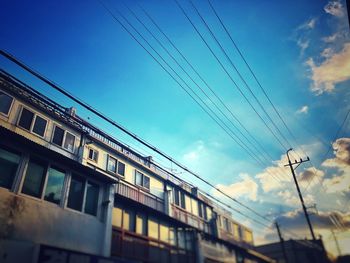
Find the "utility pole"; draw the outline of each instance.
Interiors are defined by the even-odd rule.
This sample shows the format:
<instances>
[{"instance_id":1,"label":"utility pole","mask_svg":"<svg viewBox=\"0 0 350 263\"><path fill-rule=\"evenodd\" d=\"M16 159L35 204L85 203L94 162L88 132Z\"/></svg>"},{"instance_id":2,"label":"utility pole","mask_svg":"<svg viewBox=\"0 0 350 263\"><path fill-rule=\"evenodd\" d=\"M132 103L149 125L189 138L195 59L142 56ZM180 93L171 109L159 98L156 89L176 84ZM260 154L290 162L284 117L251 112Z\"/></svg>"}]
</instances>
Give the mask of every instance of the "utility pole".
<instances>
[{"instance_id":1,"label":"utility pole","mask_svg":"<svg viewBox=\"0 0 350 263\"><path fill-rule=\"evenodd\" d=\"M338 241L334 232L332 228L331 231L331 232L335 241L336 246L338 254L339 257L341 254L341 252Z\"/></svg>"},{"instance_id":2,"label":"utility pole","mask_svg":"<svg viewBox=\"0 0 350 263\"><path fill-rule=\"evenodd\" d=\"M281 246L284 258L286 263L288 263L288 259L285 247L284 240L282 236L280 231L279 224L278 225L277 221L275 221L275 225L277 230L280 241Z\"/></svg>"},{"instance_id":3,"label":"utility pole","mask_svg":"<svg viewBox=\"0 0 350 263\"><path fill-rule=\"evenodd\" d=\"M315 241L316 239L311 222L308 214L307 209L305 205L304 200L301 193L298 182L297 181L295 173L295 170L301 163L306 162L310 160L308 156L306 160L302 160L301 157L299 161L297 161L295 160L293 164L290 160L289 153L292 149L292 148L286 152L288 159L288 164L284 166L289 166L291 170L293 177L298 193L306 219L307 222L313 239ZM294 169L294 165L298 165L295 167Z\"/></svg>"}]
</instances>

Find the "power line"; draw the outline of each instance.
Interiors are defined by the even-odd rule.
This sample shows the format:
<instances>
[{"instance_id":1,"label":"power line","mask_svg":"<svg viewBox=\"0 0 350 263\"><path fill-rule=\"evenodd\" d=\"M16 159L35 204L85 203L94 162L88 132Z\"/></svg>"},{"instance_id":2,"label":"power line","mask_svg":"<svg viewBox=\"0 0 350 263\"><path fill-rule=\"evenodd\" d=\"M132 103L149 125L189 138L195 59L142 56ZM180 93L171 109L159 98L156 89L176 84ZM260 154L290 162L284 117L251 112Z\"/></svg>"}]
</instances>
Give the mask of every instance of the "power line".
<instances>
[{"instance_id":1,"label":"power line","mask_svg":"<svg viewBox=\"0 0 350 263\"><path fill-rule=\"evenodd\" d=\"M216 108L226 119L228 121L235 127L246 140L248 140L255 150L259 150L257 148L242 132L227 116L202 88L198 84L179 63L164 45L160 41L148 28L138 17L125 3L124 4L132 14L137 20L157 42L175 62L182 70L209 100ZM248 133L252 136L249 132L238 119L227 107L214 91L210 87L208 84L193 67L192 65L174 45L177 50L184 59L203 81L211 91L214 95L227 109L231 114L243 127ZM235 134L236 138L246 147L249 151L249 147ZM274 175L268 171L266 172L270 173L275 180L279 180ZM225 126L233 133L233 132L226 124ZM260 158L259 158L261 166L264 168ZM254 154L251 150L250 155ZM150 20L152 18L149 16ZM146 42L150 45L148 41ZM158 56L160 54L157 52ZM206 102L202 101L204 104ZM254 156L258 158L258 157L256 155ZM265 160L267 158L264 156ZM171 41L170 39L167 40ZM134 28L135 31L135 27Z\"/></svg>"},{"instance_id":2,"label":"power line","mask_svg":"<svg viewBox=\"0 0 350 263\"><path fill-rule=\"evenodd\" d=\"M283 140L291 147L291 145L287 139L272 119L270 115L271 114L268 114L266 110L254 93L233 62L230 57L225 50L225 49L215 35L204 18L201 14L198 9L194 4L192 0L189 0L189 1L194 9L209 32L212 37L220 48L220 49L223 53L233 68L234 69L246 88L253 97L262 110L265 114L274 127L278 132Z\"/></svg>"},{"instance_id":3,"label":"power line","mask_svg":"<svg viewBox=\"0 0 350 263\"><path fill-rule=\"evenodd\" d=\"M265 217L236 199L228 195L221 190L186 167L174 159L151 144L137 136L137 135L130 131L126 128L105 115L99 111L72 94L56 84L52 81L35 71L8 53L0 49L0 54L6 58L13 62L27 71L50 86L66 96L84 108L90 111L96 115L130 136L137 141L144 145L158 154L172 162L185 171L191 174L200 180L213 188L222 194L243 207L258 216L268 221L270 221Z\"/></svg>"}]
</instances>

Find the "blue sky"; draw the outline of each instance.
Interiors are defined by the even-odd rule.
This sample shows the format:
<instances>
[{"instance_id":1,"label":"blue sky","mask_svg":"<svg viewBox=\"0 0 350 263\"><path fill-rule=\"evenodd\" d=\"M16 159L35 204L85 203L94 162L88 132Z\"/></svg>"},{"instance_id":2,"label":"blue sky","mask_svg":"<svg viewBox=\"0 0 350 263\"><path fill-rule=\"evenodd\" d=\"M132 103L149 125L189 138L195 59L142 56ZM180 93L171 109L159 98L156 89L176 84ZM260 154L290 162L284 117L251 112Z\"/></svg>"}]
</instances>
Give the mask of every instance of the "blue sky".
<instances>
[{"instance_id":1,"label":"blue sky","mask_svg":"<svg viewBox=\"0 0 350 263\"><path fill-rule=\"evenodd\" d=\"M174 1L135 1L126 3L156 35L161 37L141 10L140 5L148 12L232 111L263 146L273 158L260 166L202 111L191 99L106 11L98 1L12 1L4 0L0 11L1 47L52 80L186 165L260 213L271 213L271 220L275 217L301 237L308 234L305 223L299 212L300 207L287 170L276 178L271 178L271 173L281 173L281 169L276 167L285 163L285 150L276 141L235 88L179 9ZM328 216L336 214L348 230L349 226L349 169L350 163L349 120L344 126L335 142L333 139L349 108L350 50L349 30L343 1L279 1L213 1L213 5L273 102L298 140L297 145L293 142L235 50L211 10L207 1L193 1L196 6L212 28L245 79L283 133L301 156L309 155L312 161L298 168L301 183L308 206L316 202L319 214L312 217L317 231L323 235L329 249L335 254L334 245L329 238L331 223ZM190 176L84 110L77 107L80 114L145 154L154 156L155 160L167 167L175 169L185 179L193 182L208 191L213 191ZM66 106L74 104L5 60L0 58L1 67ZM116 14L117 8L143 33L152 44L193 88L197 89L128 11L122 1L103 1ZM179 1L242 89L244 86L208 33L188 1ZM253 226L257 243L277 238L271 229L262 229L247 220L247 224ZM344 252L350 252L345 246L349 231L336 229ZM165 40L160 39L181 63L185 63ZM198 78L191 73L200 86L206 88ZM332 142L334 143L328 155L324 156ZM187 64L182 65L191 72ZM240 220L245 220L234 214Z\"/></svg>"}]
</instances>

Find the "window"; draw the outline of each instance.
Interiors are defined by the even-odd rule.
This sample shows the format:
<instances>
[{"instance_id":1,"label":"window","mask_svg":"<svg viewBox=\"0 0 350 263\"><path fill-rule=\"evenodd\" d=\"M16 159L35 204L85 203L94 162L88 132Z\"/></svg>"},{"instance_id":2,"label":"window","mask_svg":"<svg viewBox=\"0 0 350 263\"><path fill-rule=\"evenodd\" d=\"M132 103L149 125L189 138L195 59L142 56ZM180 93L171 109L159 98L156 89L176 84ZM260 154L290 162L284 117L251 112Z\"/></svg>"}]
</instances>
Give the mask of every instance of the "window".
<instances>
[{"instance_id":1,"label":"window","mask_svg":"<svg viewBox=\"0 0 350 263\"><path fill-rule=\"evenodd\" d=\"M107 170L111 172L116 173L117 171L117 160L110 156L108 156Z\"/></svg>"},{"instance_id":2,"label":"window","mask_svg":"<svg viewBox=\"0 0 350 263\"><path fill-rule=\"evenodd\" d=\"M178 246L183 249L187 248L186 247L185 240L185 233L183 229L179 228L177 232L178 236Z\"/></svg>"},{"instance_id":3,"label":"window","mask_svg":"<svg viewBox=\"0 0 350 263\"><path fill-rule=\"evenodd\" d=\"M20 161L20 155L17 154L13 152L8 151L4 149L0 148L0 187L4 187L9 189L11 188L17 171L18 165Z\"/></svg>"},{"instance_id":4,"label":"window","mask_svg":"<svg viewBox=\"0 0 350 263\"><path fill-rule=\"evenodd\" d=\"M49 170L48 175L48 179L46 187L44 199L47 201L59 204L61 200L63 184L64 184L65 174L64 172L56 168L50 167Z\"/></svg>"},{"instance_id":5,"label":"window","mask_svg":"<svg viewBox=\"0 0 350 263\"><path fill-rule=\"evenodd\" d=\"M245 241L249 243L252 243L253 241L253 236L252 232L246 229L245 232Z\"/></svg>"},{"instance_id":6,"label":"window","mask_svg":"<svg viewBox=\"0 0 350 263\"><path fill-rule=\"evenodd\" d=\"M124 176L125 174L125 164L121 162L118 162L118 173L119 175Z\"/></svg>"},{"instance_id":7,"label":"window","mask_svg":"<svg viewBox=\"0 0 350 263\"><path fill-rule=\"evenodd\" d=\"M13 101L13 98L6 94L1 91L0 92L0 112L6 115L8 115Z\"/></svg>"},{"instance_id":8,"label":"window","mask_svg":"<svg viewBox=\"0 0 350 263\"><path fill-rule=\"evenodd\" d=\"M33 196L39 198L41 198L43 186L45 181L46 173L46 164L43 163L35 160L30 160L27 168L25 178L22 189L22 193Z\"/></svg>"},{"instance_id":9,"label":"window","mask_svg":"<svg viewBox=\"0 0 350 263\"><path fill-rule=\"evenodd\" d=\"M161 241L169 243L169 227L166 225L161 223L160 226L159 232L160 234L160 239Z\"/></svg>"},{"instance_id":10,"label":"window","mask_svg":"<svg viewBox=\"0 0 350 263\"><path fill-rule=\"evenodd\" d=\"M80 211L82 210L84 196L85 180L82 178L76 175L72 175L71 180L68 199L67 206L68 207L75 210Z\"/></svg>"},{"instance_id":11,"label":"window","mask_svg":"<svg viewBox=\"0 0 350 263\"><path fill-rule=\"evenodd\" d=\"M179 196L179 191L180 190L176 189L174 191L174 203L179 206L180 205Z\"/></svg>"},{"instance_id":12,"label":"window","mask_svg":"<svg viewBox=\"0 0 350 263\"><path fill-rule=\"evenodd\" d=\"M145 188L149 190L150 188L150 178L142 173L136 170L135 171L135 184Z\"/></svg>"},{"instance_id":13,"label":"window","mask_svg":"<svg viewBox=\"0 0 350 263\"><path fill-rule=\"evenodd\" d=\"M176 231L175 229L171 227L169 230L169 243L174 246L176 245Z\"/></svg>"},{"instance_id":14,"label":"window","mask_svg":"<svg viewBox=\"0 0 350 263\"><path fill-rule=\"evenodd\" d=\"M89 147L88 159L93 160L91 161L97 162L98 160L98 151L94 149L90 148Z\"/></svg>"},{"instance_id":15,"label":"window","mask_svg":"<svg viewBox=\"0 0 350 263\"><path fill-rule=\"evenodd\" d=\"M30 111L25 108L23 108L21 114L18 124L21 127L29 131L30 131L32 122L34 117L34 113Z\"/></svg>"},{"instance_id":16,"label":"window","mask_svg":"<svg viewBox=\"0 0 350 263\"><path fill-rule=\"evenodd\" d=\"M136 232L137 234L146 235L146 224L147 220L146 220L145 216L141 215L142 214L137 214L136 217Z\"/></svg>"},{"instance_id":17,"label":"window","mask_svg":"<svg viewBox=\"0 0 350 263\"><path fill-rule=\"evenodd\" d=\"M187 195L185 195L185 207L186 211L191 212L191 198Z\"/></svg>"},{"instance_id":18,"label":"window","mask_svg":"<svg viewBox=\"0 0 350 263\"><path fill-rule=\"evenodd\" d=\"M191 198L192 213L197 216L199 215L198 208L198 201L194 199Z\"/></svg>"},{"instance_id":19,"label":"window","mask_svg":"<svg viewBox=\"0 0 350 263\"><path fill-rule=\"evenodd\" d=\"M54 132L52 140L53 143L66 149L69 151L73 152L74 151L75 137L74 135L67 131L57 126L55 126Z\"/></svg>"},{"instance_id":20,"label":"window","mask_svg":"<svg viewBox=\"0 0 350 263\"><path fill-rule=\"evenodd\" d=\"M112 225L118 227L122 227L122 215L123 211L122 209L118 207L114 207L112 213Z\"/></svg>"},{"instance_id":21,"label":"window","mask_svg":"<svg viewBox=\"0 0 350 263\"><path fill-rule=\"evenodd\" d=\"M39 116L36 116L34 124L32 131L34 133L42 137L44 137L45 129L46 129L47 121Z\"/></svg>"},{"instance_id":22,"label":"window","mask_svg":"<svg viewBox=\"0 0 350 263\"><path fill-rule=\"evenodd\" d=\"M239 240L239 226L237 224L233 223L233 234L236 239Z\"/></svg>"},{"instance_id":23,"label":"window","mask_svg":"<svg viewBox=\"0 0 350 263\"><path fill-rule=\"evenodd\" d=\"M158 222L154 219L149 218L148 221L148 236L152 238L158 239L159 237L159 235Z\"/></svg>"},{"instance_id":24,"label":"window","mask_svg":"<svg viewBox=\"0 0 350 263\"><path fill-rule=\"evenodd\" d=\"M44 137L45 132L47 124L47 120L37 115L31 111L23 107L22 110L20 118L18 122L18 126L23 128L42 137Z\"/></svg>"},{"instance_id":25,"label":"window","mask_svg":"<svg viewBox=\"0 0 350 263\"><path fill-rule=\"evenodd\" d=\"M66 131L66 134L64 143L63 147L68 150L72 152L74 151L74 148L75 136L70 133Z\"/></svg>"},{"instance_id":26,"label":"window","mask_svg":"<svg viewBox=\"0 0 350 263\"><path fill-rule=\"evenodd\" d=\"M85 208L84 212L91 215L97 215L97 209L98 203L99 189L98 185L88 181L87 184L86 195L85 204Z\"/></svg>"},{"instance_id":27,"label":"window","mask_svg":"<svg viewBox=\"0 0 350 263\"><path fill-rule=\"evenodd\" d=\"M135 231L135 216L134 211L128 210L124 210L123 215L123 229L130 231Z\"/></svg>"}]
</instances>

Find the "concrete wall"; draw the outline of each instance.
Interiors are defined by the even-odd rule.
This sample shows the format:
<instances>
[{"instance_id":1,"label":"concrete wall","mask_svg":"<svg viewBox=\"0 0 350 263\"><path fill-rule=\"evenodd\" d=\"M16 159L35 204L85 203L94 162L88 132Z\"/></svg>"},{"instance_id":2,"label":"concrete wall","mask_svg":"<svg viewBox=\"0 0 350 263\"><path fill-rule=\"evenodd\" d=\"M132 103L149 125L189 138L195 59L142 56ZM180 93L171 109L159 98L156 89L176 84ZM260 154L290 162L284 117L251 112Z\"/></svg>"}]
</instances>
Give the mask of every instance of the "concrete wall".
<instances>
[{"instance_id":1,"label":"concrete wall","mask_svg":"<svg viewBox=\"0 0 350 263\"><path fill-rule=\"evenodd\" d=\"M2 233L6 235L4 238L11 240L17 240L49 245L98 255L103 255L105 243L106 225L96 217L70 210L62 208L54 204L33 198L16 195L6 189L0 188L0 222L2 226L7 226L11 229L7 235L4 230ZM15 205L15 215L13 219L6 218L6 212L9 208L8 202L14 198L15 196L19 205Z\"/></svg>"}]
</instances>

